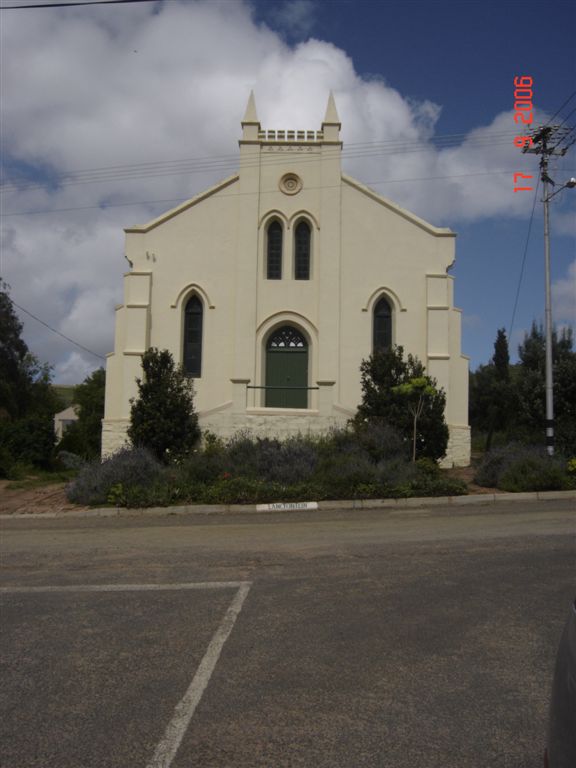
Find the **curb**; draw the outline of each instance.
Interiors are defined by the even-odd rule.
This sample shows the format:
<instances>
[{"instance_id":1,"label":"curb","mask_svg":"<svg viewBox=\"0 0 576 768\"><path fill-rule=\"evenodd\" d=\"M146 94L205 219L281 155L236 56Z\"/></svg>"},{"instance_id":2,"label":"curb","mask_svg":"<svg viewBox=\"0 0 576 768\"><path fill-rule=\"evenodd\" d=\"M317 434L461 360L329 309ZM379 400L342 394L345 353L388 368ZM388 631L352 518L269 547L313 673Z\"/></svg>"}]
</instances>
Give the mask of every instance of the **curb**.
<instances>
[{"instance_id":1,"label":"curb","mask_svg":"<svg viewBox=\"0 0 576 768\"><path fill-rule=\"evenodd\" d=\"M275 512L283 512L306 511L314 508L319 511L340 510L376 509L408 511L431 507L443 506L452 508L465 507L492 506L500 502L511 503L537 501L576 500L576 490L524 493L493 493L464 496L428 497L397 499L331 500L298 505L293 503L262 505L189 505L166 507L134 508L111 507L44 513L0 514L0 520L92 518L117 518L201 515L245 514L269 514Z\"/></svg>"}]
</instances>

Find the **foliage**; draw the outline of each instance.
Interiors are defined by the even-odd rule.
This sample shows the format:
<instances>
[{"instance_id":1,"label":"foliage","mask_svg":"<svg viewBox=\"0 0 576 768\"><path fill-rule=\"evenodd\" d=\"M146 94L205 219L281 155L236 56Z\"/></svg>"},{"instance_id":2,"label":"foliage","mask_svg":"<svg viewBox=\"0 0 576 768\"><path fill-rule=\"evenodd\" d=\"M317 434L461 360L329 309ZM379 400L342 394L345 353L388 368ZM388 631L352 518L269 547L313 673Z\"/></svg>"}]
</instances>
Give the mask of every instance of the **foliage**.
<instances>
[{"instance_id":1,"label":"foliage","mask_svg":"<svg viewBox=\"0 0 576 768\"><path fill-rule=\"evenodd\" d=\"M500 330L496 339L494 356L490 364L478 368L470 377L470 423L474 434L486 432L486 450L490 450L496 434L505 441L517 441L529 444L544 444L545 427L545 336L543 328L534 323L518 349L519 363L506 369L506 349L504 345L504 331ZM573 341L571 329L563 329L560 334L553 332L552 341L555 432L555 442L557 450L567 455L576 453L576 354L573 350Z\"/></svg>"},{"instance_id":2,"label":"foliage","mask_svg":"<svg viewBox=\"0 0 576 768\"><path fill-rule=\"evenodd\" d=\"M165 463L192 450L200 438L197 415L194 410L192 384L181 368L176 366L170 351L151 348L142 356L143 379L137 379L138 398L131 400L131 423L127 434L134 445L148 448L160 460Z\"/></svg>"},{"instance_id":3,"label":"foliage","mask_svg":"<svg viewBox=\"0 0 576 768\"><path fill-rule=\"evenodd\" d=\"M406 400L408 411L413 417L412 450L412 461L416 462L417 438L417 433L418 421L421 416L427 402L438 394L436 388L429 383L428 377L421 376L412 379L393 388L393 392Z\"/></svg>"},{"instance_id":4,"label":"foliage","mask_svg":"<svg viewBox=\"0 0 576 768\"><path fill-rule=\"evenodd\" d=\"M510 380L509 354L507 337L504 329L499 329L494 345L494 356L488 365L479 367L476 372L470 375L469 401L470 405L470 423L473 429L486 432L486 439L485 450L490 451L495 431L505 431L511 422L514 412L514 389Z\"/></svg>"},{"instance_id":5,"label":"foliage","mask_svg":"<svg viewBox=\"0 0 576 768\"><path fill-rule=\"evenodd\" d=\"M0 411L3 416L17 417L24 412L28 383L25 361L29 353L27 345L21 337L23 327L14 310L12 302L8 293L8 286L0 280Z\"/></svg>"},{"instance_id":6,"label":"foliage","mask_svg":"<svg viewBox=\"0 0 576 768\"><path fill-rule=\"evenodd\" d=\"M85 505L104 504L108 502L112 489L136 487L144 488L157 481L162 474L163 468L160 462L147 449L139 448L123 449L101 462L97 460L85 464L74 481L67 487L66 492L68 499L73 502Z\"/></svg>"},{"instance_id":7,"label":"foliage","mask_svg":"<svg viewBox=\"0 0 576 768\"><path fill-rule=\"evenodd\" d=\"M392 453L392 445L400 439L386 427L372 430L336 430L322 437L296 436L283 442L268 438L253 439L247 432L239 433L226 443L222 440L209 438L202 449L195 450L177 463L165 467L143 449L126 449L103 463L94 462L84 466L67 492L71 500L84 504L112 504L138 507L193 503L232 504L349 498L405 497L419 495L456 495L466 492L462 483L448 479L431 459L421 459L412 464L402 452ZM383 443L374 439L378 435L383 439L388 456L375 458L372 454L375 445L381 449Z\"/></svg>"},{"instance_id":8,"label":"foliage","mask_svg":"<svg viewBox=\"0 0 576 768\"><path fill-rule=\"evenodd\" d=\"M356 429L360 429L364 423L373 424L385 424L396 430L406 442L412 442L414 431L414 416L406 406L406 393L401 387L415 380L426 380L426 385L434 389L435 394L427 394L424 400L421 412L417 419L416 442L416 454L436 460L445 455L448 441L448 428L445 421L444 412L446 400L444 392L436 388L436 382L425 374L424 365L416 358L409 354L406 361L403 358L403 348L399 346L389 350L376 352L361 363L362 402L353 421Z\"/></svg>"},{"instance_id":9,"label":"foliage","mask_svg":"<svg viewBox=\"0 0 576 768\"><path fill-rule=\"evenodd\" d=\"M17 317L5 283L0 280L0 443L2 447L0 454L0 476L14 475L14 465L45 467L50 465L55 438L52 416L60 409L61 403L50 383L51 374L49 365L42 364L29 352L26 344L21 337L22 325Z\"/></svg>"},{"instance_id":10,"label":"foliage","mask_svg":"<svg viewBox=\"0 0 576 768\"><path fill-rule=\"evenodd\" d=\"M574 486L567 462L560 456L550 457L542 446L532 446L516 443L512 443L486 454L476 473L475 481L480 485L511 492L530 491L564 490Z\"/></svg>"},{"instance_id":11,"label":"foliage","mask_svg":"<svg viewBox=\"0 0 576 768\"><path fill-rule=\"evenodd\" d=\"M535 436L542 442L545 432L545 334L542 327L534 324L519 348L520 363L514 377L514 387L518 401L516 427L518 435ZM571 329L563 329L559 336L555 329L552 336L553 381L555 430L556 446L561 453L570 454L576 453L576 354L573 350L573 338Z\"/></svg>"},{"instance_id":12,"label":"foliage","mask_svg":"<svg viewBox=\"0 0 576 768\"><path fill-rule=\"evenodd\" d=\"M59 452L63 450L76 454L86 459L95 458L101 455L101 446L102 420L104 416L105 386L105 370L100 368L88 376L83 383L75 387L73 401L77 406L78 420L69 426L58 446Z\"/></svg>"}]
</instances>

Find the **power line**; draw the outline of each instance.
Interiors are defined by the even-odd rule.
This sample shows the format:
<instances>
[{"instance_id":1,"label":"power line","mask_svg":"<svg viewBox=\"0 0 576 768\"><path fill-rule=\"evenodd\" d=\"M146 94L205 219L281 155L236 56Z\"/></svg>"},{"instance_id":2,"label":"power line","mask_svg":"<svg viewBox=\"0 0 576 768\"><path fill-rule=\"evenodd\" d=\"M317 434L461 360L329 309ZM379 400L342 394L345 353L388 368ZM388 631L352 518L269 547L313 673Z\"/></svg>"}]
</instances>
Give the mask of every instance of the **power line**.
<instances>
[{"instance_id":1,"label":"power line","mask_svg":"<svg viewBox=\"0 0 576 768\"><path fill-rule=\"evenodd\" d=\"M71 7L78 6L101 5L123 4L132 3L157 2L159 0L87 0L84 2L75 1L69 2L62 2L40 3L24 5L10 6L0 6L0 10L12 10L31 9L48 8Z\"/></svg>"},{"instance_id":2,"label":"power line","mask_svg":"<svg viewBox=\"0 0 576 768\"><path fill-rule=\"evenodd\" d=\"M163 161L152 161L127 165L115 165L98 168L91 168L61 173L47 183L34 182L30 183L6 182L0 185L0 191L44 189L52 184L59 187L77 184L98 183L164 176L203 173L217 170L224 171L237 168L239 160L238 155L222 155L202 158L187 158ZM354 158L381 156L426 151L432 148L445 149L460 145L465 134L448 134L439 136L429 142L417 139L412 140L398 139L377 142L349 144L342 150L338 149L325 151L324 157L340 154L344 160ZM513 131L491 133L465 142L468 148L506 144L514 135ZM284 155L280 158L276 153L269 155L263 152L263 162L269 165L284 163L286 159ZM297 150L299 163L316 161L317 157L308 157ZM257 159L252 162L243 163L242 168L255 167L261 161Z\"/></svg>"},{"instance_id":3,"label":"power line","mask_svg":"<svg viewBox=\"0 0 576 768\"><path fill-rule=\"evenodd\" d=\"M554 119L561 111L576 95L576 91L573 91L564 102L556 111L552 116L545 124L545 125L549 125Z\"/></svg>"},{"instance_id":4,"label":"power line","mask_svg":"<svg viewBox=\"0 0 576 768\"><path fill-rule=\"evenodd\" d=\"M168 203L184 203L192 198L174 198L169 199L138 201L63 208L28 211L20 211L5 213L0 213L0 217L5 218L12 216L29 215L35 215L98 209L105 210L111 208L161 204ZM372 186L394 183L419 182L466 178L473 176L486 176L512 173L514 169L510 170L499 170L439 176L396 179L374 180L361 183L367 186ZM252 192L233 192L227 196L238 196L256 194ZM328 186L324 185L322 188L335 188L335 185ZM310 190L318 189L321 187L306 187Z\"/></svg>"},{"instance_id":5,"label":"power line","mask_svg":"<svg viewBox=\"0 0 576 768\"><path fill-rule=\"evenodd\" d=\"M521 268L516 293L512 315L508 335L508 339L511 339L519 299L520 291L524 273L527 254L531 233L540 182L540 178L538 178L535 190L534 198L525 244L521 265Z\"/></svg>"},{"instance_id":6,"label":"power line","mask_svg":"<svg viewBox=\"0 0 576 768\"><path fill-rule=\"evenodd\" d=\"M39 318L26 309L17 304L16 302L11 299L13 305L23 312L25 313L54 333L83 350L96 357L102 360L106 360L106 358L96 353L74 340L57 330L44 321Z\"/></svg>"}]
</instances>

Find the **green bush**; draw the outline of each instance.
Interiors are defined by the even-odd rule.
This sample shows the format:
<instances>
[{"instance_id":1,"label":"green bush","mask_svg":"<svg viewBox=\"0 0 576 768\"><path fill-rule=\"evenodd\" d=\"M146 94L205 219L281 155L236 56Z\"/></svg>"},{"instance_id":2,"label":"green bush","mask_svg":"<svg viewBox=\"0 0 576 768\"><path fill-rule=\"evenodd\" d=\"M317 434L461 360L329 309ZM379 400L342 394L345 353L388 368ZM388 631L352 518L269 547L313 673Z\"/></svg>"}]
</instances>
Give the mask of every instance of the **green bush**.
<instances>
[{"instance_id":1,"label":"green bush","mask_svg":"<svg viewBox=\"0 0 576 768\"><path fill-rule=\"evenodd\" d=\"M53 420L51 414L44 414L30 416L14 420L4 419L0 421L0 443L2 450L0 457L0 473L5 477L10 477L11 467L16 464L33 466L46 469L50 467L52 461L55 438Z\"/></svg>"},{"instance_id":2,"label":"green bush","mask_svg":"<svg viewBox=\"0 0 576 768\"><path fill-rule=\"evenodd\" d=\"M131 414L128 435L134 446L145 448L150 451L164 464L187 455L199 442L200 434L197 415L194 409L192 380L186 376L182 368L176 365L170 351L151 348L142 355L143 379L136 379L138 390L138 397L131 400Z\"/></svg>"},{"instance_id":3,"label":"green bush","mask_svg":"<svg viewBox=\"0 0 576 768\"><path fill-rule=\"evenodd\" d=\"M298 436L282 442L269 438L253 439L246 433L240 433L228 442L209 439L203 449L192 452L179 462L166 466L142 449L125 449L104 462L85 465L68 489L69 499L84 504L110 504L132 507L163 506L192 503L219 504L244 504L365 498L396 498L420 495L459 495L467 490L462 482L447 479L432 459L421 459L414 464L396 449L399 438L385 427L368 431L338 430L319 438Z\"/></svg>"},{"instance_id":4,"label":"green bush","mask_svg":"<svg viewBox=\"0 0 576 768\"><path fill-rule=\"evenodd\" d=\"M544 448L537 446L528 446L517 443L512 443L504 447L493 450L485 456L476 474L475 481L480 485L511 492L558 490L569 489L572 485L567 463L560 455L549 456Z\"/></svg>"},{"instance_id":5,"label":"green bush","mask_svg":"<svg viewBox=\"0 0 576 768\"><path fill-rule=\"evenodd\" d=\"M159 479L163 472L163 466L151 453L142 448L125 448L101 462L97 460L84 465L75 480L67 486L66 491L67 498L74 503L89 505L112 503L124 504L129 488L145 488Z\"/></svg>"},{"instance_id":6,"label":"green bush","mask_svg":"<svg viewBox=\"0 0 576 768\"><path fill-rule=\"evenodd\" d=\"M546 456L547 457L524 457L512 463L500 476L497 488L510 492L568 490L572 484L565 468L563 461Z\"/></svg>"}]
</instances>

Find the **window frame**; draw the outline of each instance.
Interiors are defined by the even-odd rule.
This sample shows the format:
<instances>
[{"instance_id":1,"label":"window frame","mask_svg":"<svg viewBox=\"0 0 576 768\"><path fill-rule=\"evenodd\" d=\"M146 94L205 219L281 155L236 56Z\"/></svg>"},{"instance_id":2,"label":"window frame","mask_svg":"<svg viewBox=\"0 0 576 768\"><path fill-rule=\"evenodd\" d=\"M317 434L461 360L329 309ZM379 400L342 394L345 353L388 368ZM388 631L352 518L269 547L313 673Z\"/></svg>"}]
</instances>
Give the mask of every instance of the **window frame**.
<instances>
[{"instance_id":1,"label":"window frame","mask_svg":"<svg viewBox=\"0 0 576 768\"><path fill-rule=\"evenodd\" d=\"M202 377L203 351L204 319L204 305L202 300L196 293L192 293L184 304L183 317L182 365L185 375L191 378L197 379ZM187 345L194 345L197 349L197 353L195 357L187 354ZM189 318L199 320L198 327L195 329L190 327ZM199 338L195 341L189 341L189 335L195 332ZM196 359L195 367L188 364ZM191 309L192 305L197 309Z\"/></svg>"},{"instance_id":2,"label":"window frame","mask_svg":"<svg viewBox=\"0 0 576 768\"><path fill-rule=\"evenodd\" d=\"M394 312L393 305L387 295L381 295L374 304L372 315L372 352L375 353L379 351L390 351L393 346L393 322ZM385 305L387 311L381 312L378 310ZM384 337L384 343L379 343L382 336ZM378 326L384 324L383 328Z\"/></svg>"},{"instance_id":3,"label":"window frame","mask_svg":"<svg viewBox=\"0 0 576 768\"><path fill-rule=\"evenodd\" d=\"M312 227L310 223L305 217L298 221L294 227L293 232L294 245L293 249L294 257L294 279L306 281L311 279L312 245ZM306 226L307 236L307 241L304 249L306 252L302 254L299 252L301 245L299 241L299 230ZM302 258L304 262L302 265Z\"/></svg>"},{"instance_id":4,"label":"window frame","mask_svg":"<svg viewBox=\"0 0 576 768\"><path fill-rule=\"evenodd\" d=\"M266 280L282 280L283 264L284 228L281 222L277 218L273 218L266 226ZM278 236L279 240L275 243L271 237L271 231L274 236ZM273 248L277 249L276 253L273 252Z\"/></svg>"}]
</instances>

